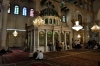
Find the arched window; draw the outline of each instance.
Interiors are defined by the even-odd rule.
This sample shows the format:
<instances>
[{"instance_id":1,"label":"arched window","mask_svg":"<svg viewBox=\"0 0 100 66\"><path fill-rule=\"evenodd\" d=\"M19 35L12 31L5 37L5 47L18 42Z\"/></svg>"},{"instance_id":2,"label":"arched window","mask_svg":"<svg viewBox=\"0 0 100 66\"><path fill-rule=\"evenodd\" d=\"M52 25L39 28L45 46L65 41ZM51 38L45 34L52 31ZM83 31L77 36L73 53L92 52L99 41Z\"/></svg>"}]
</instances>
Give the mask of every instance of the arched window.
<instances>
[{"instance_id":1,"label":"arched window","mask_svg":"<svg viewBox=\"0 0 100 66\"><path fill-rule=\"evenodd\" d=\"M78 18L79 24L82 25L82 17L79 13Z\"/></svg>"},{"instance_id":2,"label":"arched window","mask_svg":"<svg viewBox=\"0 0 100 66\"><path fill-rule=\"evenodd\" d=\"M48 24L48 19L45 19L45 24Z\"/></svg>"},{"instance_id":3,"label":"arched window","mask_svg":"<svg viewBox=\"0 0 100 66\"><path fill-rule=\"evenodd\" d=\"M27 16L27 8L25 7L23 7L23 11L22 14L23 16Z\"/></svg>"},{"instance_id":4,"label":"arched window","mask_svg":"<svg viewBox=\"0 0 100 66\"><path fill-rule=\"evenodd\" d=\"M64 14L62 18L63 22L66 22L66 19Z\"/></svg>"},{"instance_id":5,"label":"arched window","mask_svg":"<svg viewBox=\"0 0 100 66\"><path fill-rule=\"evenodd\" d=\"M49 24L52 24L52 19L49 19Z\"/></svg>"},{"instance_id":6,"label":"arched window","mask_svg":"<svg viewBox=\"0 0 100 66\"><path fill-rule=\"evenodd\" d=\"M30 9L30 16L33 17L34 17L34 9Z\"/></svg>"},{"instance_id":7,"label":"arched window","mask_svg":"<svg viewBox=\"0 0 100 66\"><path fill-rule=\"evenodd\" d=\"M8 13L10 13L10 5L9 3Z\"/></svg>"},{"instance_id":8,"label":"arched window","mask_svg":"<svg viewBox=\"0 0 100 66\"><path fill-rule=\"evenodd\" d=\"M19 6L17 5L15 5L14 10L14 14L19 14Z\"/></svg>"}]
</instances>

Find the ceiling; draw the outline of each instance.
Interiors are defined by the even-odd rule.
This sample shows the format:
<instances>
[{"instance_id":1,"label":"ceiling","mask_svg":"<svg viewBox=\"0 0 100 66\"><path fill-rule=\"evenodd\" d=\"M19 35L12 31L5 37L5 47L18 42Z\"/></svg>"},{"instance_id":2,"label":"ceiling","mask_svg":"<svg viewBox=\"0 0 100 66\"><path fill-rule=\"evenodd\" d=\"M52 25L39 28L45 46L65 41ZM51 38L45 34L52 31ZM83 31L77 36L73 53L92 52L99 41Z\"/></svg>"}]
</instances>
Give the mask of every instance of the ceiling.
<instances>
[{"instance_id":1,"label":"ceiling","mask_svg":"<svg viewBox=\"0 0 100 66\"><path fill-rule=\"evenodd\" d=\"M52 0L59 3L60 3L61 12L62 11L69 11L69 9L63 5L69 3L74 3L77 7L77 1L75 0ZM48 6L49 4L49 7L53 7L54 9L54 5L49 1L49 2L48 4L48 0L42 0L41 3L42 7L43 5L47 5Z\"/></svg>"}]
</instances>

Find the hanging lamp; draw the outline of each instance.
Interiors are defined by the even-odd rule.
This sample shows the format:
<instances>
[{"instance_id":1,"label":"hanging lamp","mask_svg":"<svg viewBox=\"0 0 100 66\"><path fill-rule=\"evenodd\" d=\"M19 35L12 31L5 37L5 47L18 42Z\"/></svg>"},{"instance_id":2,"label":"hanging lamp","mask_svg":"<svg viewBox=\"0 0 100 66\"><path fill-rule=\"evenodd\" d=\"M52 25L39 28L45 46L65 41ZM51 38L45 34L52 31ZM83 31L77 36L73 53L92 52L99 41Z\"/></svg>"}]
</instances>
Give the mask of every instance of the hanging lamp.
<instances>
[{"instance_id":1,"label":"hanging lamp","mask_svg":"<svg viewBox=\"0 0 100 66\"><path fill-rule=\"evenodd\" d=\"M18 32L16 30L16 22L17 16L16 14L16 18L14 22L15 23L14 27L15 26L14 32L12 33L14 37L15 35L15 38L18 34Z\"/></svg>"},{"instance_id":2,"label":"hanging lamp","mask_svg":"<svg viewBox=\"0 0 100 66\"><path fill-rule=\"evenodd\" d=\"M96 25L96 22L91 29L93 32L98 32L100 29L98 25Z\"/></svg>"},{"instance_id":3,"label":"hanging lamp","mask_svg":"<svg viewBox=\"0 0 100 66\"><path fill-rule=\"evenodd\" d=\"M18 34L19 33L15 30L13 33L14 36L16 37Z\"/></svg>"},{"instance_id":4,"label":"hanging lamp","mask_svg":"<svg viewBox=\"0 0 100 66\"><path fill-rule=\"evenodd\" d=\"M78 31L83 28L80 24L79 26L79 21L76 21L74 26L71 28L73 29L77 31Z\"/></svg>"}]
</instances>

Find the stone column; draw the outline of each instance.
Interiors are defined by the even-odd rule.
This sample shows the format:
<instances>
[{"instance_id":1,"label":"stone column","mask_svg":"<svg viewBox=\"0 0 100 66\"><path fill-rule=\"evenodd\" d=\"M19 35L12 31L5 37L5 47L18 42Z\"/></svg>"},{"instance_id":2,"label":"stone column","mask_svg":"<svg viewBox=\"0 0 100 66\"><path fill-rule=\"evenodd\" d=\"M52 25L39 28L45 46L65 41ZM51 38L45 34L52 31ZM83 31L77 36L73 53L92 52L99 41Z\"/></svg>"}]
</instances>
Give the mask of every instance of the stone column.
<instances>
[{"instance_id":1,"label":"stone column","mask_svg":"<svg viewBox=\"0 0 100 66\"><path fill-rule=\"evenodd\" d=\"M30 31L28 31L28 35L27 46L29 50L30 48L30 41L31 37L30 34L31 36Z\"/></svg>"},{"instance_id":2,"label":"stone column","mask_svg":"<svg viewBox=\"0 0 100 66\"><path fill-rule=\"evenodd\" d=\"M87 3L87 10L89 10L89 3Z\"/></svg>"},{"instance_id":3,"label":"stone column","mask_svg":"<svg viewBox=\"0 0 100 66\"><path fill-rule=\"evenodd\" d=\"M9 0L3 0L2 9L2 22L1 35L1 47L6 47L6 43L7 33L7 29L6 31L7 27L7 20L8 12L7 14L9 4Z\"/></svg>"},{"instance_id":4,"label":"stone column","mask_svg":"<svg viewBox=\"0 0 100 66\"><path fill-rule=\"evenodd\" d=\"M35 29L35 42L36 50L39 50L39 31L37 26Z\"/></svg>"},{"instance_id":5,"label":"stone column","mask_svg":"<svg viewBox=\"0 0 100 66\"><path fill-rule=\"evenodd\" d=\"M88 34L88 27L86 23L84 23L85 26L84 27L85 31L84 29L84 43L87 43L88 41L88 37L89 39Z\"/></svg>"},{"instance_id":6,"label":"stone column","mask_svg":"<svg viewBox=\"0 0 100 66\"><path fill-rule=\"evenodd\" d=\"M58 39L61 44L61 33L59 29L58 34Z\"/></svg>"},{"instance_id":7,"label":"stone column","mask_svg":"<svg viewBox=\"0 0 100 66\"><path fill-rule=\"evenodd\" d=\"M66 35L66 31L64 31L64 45L66 51L67 49L67 44Z\"/></svg>"},{"instance_id":8,"label":"stone column","mask_svg":"<svg viewBox=\"0 0 100 66\"><path fill-rule=\"evenodd\" d=\"M85 8L84 1L82 2L83 10Z\"/></svg>"},{"instance_id":9,"label":"stone column","mask_svg":"<svg viewBox=\"0 0 100 66\"><path fill-rule=\"evenodd\" d=\"M42 0L33 0L34 4L35 13L35 17L39 16L40 8L40 1Z\"/></svg>"},{"instance_id":10,"label":"stone column","mask_svg":"<svg viewBox=\"0 0 100 66\"><path fill-rule=\"evenodd\" d=\"M47 50L47 30L45 28L45 53Z\"/></svg>"},{"instance_id":11,"label":"stone column","mask_svg":"<svg viewBox=\"0 0 100 66\"><path fill-rule=\"evenodd\" d=\"M34 40L33 47L33 52L37 51L36 50L35 47L36 49L35 41L36 37L35 39L35 28L34 30L34 34L33 32L34 36Z\"/></svg>"},{"instance_id":12,"label":"stone column","mask_svg":"<svg viewBox=\"0 0 100 66\"><path fill-rule=\"evenodd\" d=\"M34 51L32 50L33 48L33 30L31 30L30 35L30 52Z\"/></svg>"},{"instance_id":13,"label":"stone column","mask_svg":"<svg viewBox=\"0 0 100 66\"><path fill-rule=\"evenodd\" d=\"M68 45L70 45L69 49L72 49L72 34L73 33L69 32L69 37L70 41L69 42L70 44Z\"/></svg>"},{"instance_id":14,"label":"stone column","mask_svg":"<svg viewBox=\"0 0 100 66\"><path fill-rule=\"evenodd\" d=\"M78 8L80 5L80 1L78 0L77 3L78 1L78 6L77 4Z\"/></svg>"},{"instance_id":15,"label":"stone column","mask_svg":"<svg viewBox=\"0 0 100 66\"><path fill-rule=\"evenodd\" d=\"M52 30L52 39L53 47L53 51L55 51L55 43L54 40L55 42L54 37L54 30Z\"/></svg>"}]
</instances>

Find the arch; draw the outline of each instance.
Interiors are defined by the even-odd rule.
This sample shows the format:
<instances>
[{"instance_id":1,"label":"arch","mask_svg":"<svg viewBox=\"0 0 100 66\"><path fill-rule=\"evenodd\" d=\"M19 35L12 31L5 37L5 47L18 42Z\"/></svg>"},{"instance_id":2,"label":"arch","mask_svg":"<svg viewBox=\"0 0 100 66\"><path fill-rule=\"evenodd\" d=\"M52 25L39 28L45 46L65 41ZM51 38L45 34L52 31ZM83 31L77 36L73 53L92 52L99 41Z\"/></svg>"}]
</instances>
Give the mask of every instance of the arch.
<instances>
[{"instance_id":1,"label":"arch","mask_svg":"<svg viewBox=\"0 0 100 66\"><path fill-rule=\"evenodd\" d=\"M80 25L82 25L82 17L79 13L78 15L78 20Z\"/></svg>"},{"instance_id":2,"label":"arch","mask_svg":"<svg viewBox=\"0 0 100 66\"><path fill-rule=\"evenodd\" d=\"M100 10L99 8L97 16L97 20L100 20Z\"/></svg>"},{"instance_id":3,"label":"arch","mask_svg":"<svg viewBox=\"0 0 100 66\"><path fill-rule=\"evenodd\" d=\"M82 16L81 12L77 10L75 15L76 19L77 21L78 19L78 15Z\"/></svg>"}]
</instances>

